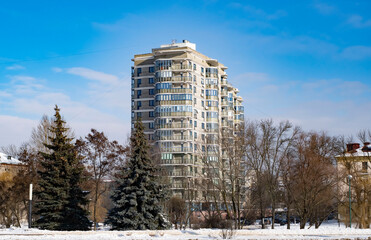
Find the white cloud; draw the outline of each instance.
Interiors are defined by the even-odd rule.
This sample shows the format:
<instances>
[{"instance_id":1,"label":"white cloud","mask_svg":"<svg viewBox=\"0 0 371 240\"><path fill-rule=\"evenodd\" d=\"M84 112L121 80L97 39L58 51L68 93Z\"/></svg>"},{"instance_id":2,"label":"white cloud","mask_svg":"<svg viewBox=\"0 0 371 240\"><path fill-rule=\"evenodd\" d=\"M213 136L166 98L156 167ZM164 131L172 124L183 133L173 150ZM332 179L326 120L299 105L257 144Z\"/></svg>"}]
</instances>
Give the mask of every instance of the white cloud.
<instances>
[{"instance_id":1,"label":"white cloud","mask_svg":"<svg viewBox=\"0 0 371 240\"><path fill-rule=\"evenodd\" d=\"M299 54L304 53L312 55L316 55L320 56L327 55L333 56L337 54L339 48L335 45L326 41L306 36L268 35L260 35L257 34L253 35L247 35L244 41L248 43L251 48L257 48L263 51L268 51L272 53L283 54L281 53L288 54L292 53L295 54Z\"/></svg>"},{"instance_id":2,"label":"white cloud","mask_svg":"<svg viewBox=\"0 0 371 240\"><path fill-rule=\"evenodd\" d=\"M353 46L345 48L341 53L340 56L343 58L351 60L361 60L369 58L371 58L371 47L367 46Z\"/></svg>"},{"instance_id":3,"label":"white cloud","mask_svg":"<svg viewBox=\"0 0 371 240\"><path fill-rule=\"evenodd\" d=\"M369 97L371 94L371 89L370 85L364 82L356 81L349 81L337 78L329 79L308 79L289 83L272 78L269 74L261 73L256 76L263 76L264 81L249 82L241 94L244 99L245 111L245 117L248 119L272 118L276 121L289 120L307 130L325 130L332 134L343 134L348 135L355 132L363 128L369 128L369 119L371 119L371 112L361 110L366 109L371 105ZM255 76L255 74L247 73L240 76Z\"/></svg>"},{"instance_id":4,"label":"white cloud","mask_svg":"<svg viewBox=\"0 0 371 240\"><path fill-rule=\"evenodd\" d=\"M6 67L7 70L21 70L26 68L20 65L14 64L14 65Z\"/></svg>"},{"instance_id":5,"label":"white cloud","mask_svg":"<svg viewBox=\"0 0 371 240\"><path fill-rule=\"evenodd\" d=\"M265 82L269 80L269 78L268 74L264 73L256 72L247 72L242 74L235 76L237 77L233 77L233 82L238 82L241 86L243 83L243 85L256 83L260 83Z\"/></svg>"},{"instance_id":6,"label":"white cloud","mask_svg":"<svg viewBox=\"0 0 371 240\"><path fill-rule=\"evenodd\" d=\"M52 70L53 71L57 73L61 72L64 70L58 67L53 67Z\"/></svg>"},{"instance_id":7,"label":"white cloud","mask_svg":"<svg viewBox=\"0 0 371 240\"><path fill-rule=\"evenodd\" d=\"M77 137L84 136L93 128L104 131L110 139L116 139L122 142L126 141L127 134L130 132L130 86L130 81L128 77L126 81L118 81L117 77L112 78L111 75L105 74L90 70L85 76L92 78L93 82L89 82L86 87L82 87L81 95L90 96L90 98L84 98L74 99L68 94L54 89L50 89L44 81L31 76L15 75L17 76L8 76L9 82L5 91L0 91L0 105L7 108L0 108L0 132L6 136L17 136L11 138L1 139L0 145L18 144L28 140L31 133L32 128L36 126L42 115L45 114L52 116L54 113L53 109L56 103L61 109L61 112L65 119L74 131ZM122 115L117 115L117 112L122 112ZM9 116L9 112L13 115L18 117ZM18 123L21 127L16 127ZM21 128L22 134L19 133Z\"/></svg>"},{"instance_id":8,"label":"white cloud","mask_svg":"<svg viewBox=\"0 0 371 240\"><path fill-rule=\"evenodd\" d=\"M230 6L236 8L241 9L246 12L253 16L258 18L262 18L268 20L275 20L286 16L287 14L285 11L281 10L277 10L273 13L268 13L261 9L256 8L250 5L244 5L240 3L238 3L234 2L236 3L231 3Z\"/></svg>"},{"instance_id":9,"label":"white cloud","mask_svg":"<svg viewBox=\"0 0 371 240\"><path fill-rule=\"evenodd\" d=\"M31 131L32 128L36 126L37 122L37 121L30 119L12 116L4 115L0 115L0 129L1 135L4 137L0 137L0 146L7 146L11 144L14 144L19 145L29 140Z\"/></svg>"},{"instance_id":10,"label":"white cloud","mask_svg":"<svg viewBox=\"0 0 371 240\"><path fill-rule=\"evenodd\" d=\"M371 20L364 20L362 16L358 15L353 15L348 18L347 23L351 25L356 28L362 28L371 27Z\"/></svg>"},{"instance_id":11,"label":"white cloud","mask_svg":"<svg viewBox=\"0 0 371 240\"><path fill-rule=\"evenodd\" d=\"M320 13L324 15L328 15L334 12L337 9L333 6L325 3L318 3L314 5L315 9L317 9Z\"/></svg>"},{"instance_id":12,"label":"white cloud","mask_svg":"<svg viewBox=\"0 0 371 240\"><path fill-rule=\"evenodd\" d=\"M101 72L96 71L88 68L78 67L73 67L75 68L71 68L67 69L67 73L77 75L90 80L95 80L100 82L103 83L115 84L118 83L118 77L113 75Z\"/></svg>"}]
</instances>

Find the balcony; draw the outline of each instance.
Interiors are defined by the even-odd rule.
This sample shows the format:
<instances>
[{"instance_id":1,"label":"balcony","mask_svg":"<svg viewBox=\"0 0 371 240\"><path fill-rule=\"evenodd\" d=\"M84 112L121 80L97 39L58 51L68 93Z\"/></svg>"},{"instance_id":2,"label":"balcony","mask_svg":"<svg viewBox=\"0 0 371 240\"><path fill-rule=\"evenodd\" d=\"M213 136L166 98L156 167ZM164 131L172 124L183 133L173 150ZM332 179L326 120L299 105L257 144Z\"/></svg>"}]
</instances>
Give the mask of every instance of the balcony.
<instances>
[{"instance_id":1,"label":"balcony","mask_svg":"<svg viewBox=\"0 0 371 240\"><path fill-rule=\"evenodd\" d=\"M220 81L222 86L227 86L228 85L228 81L223 79L223 80Z\"/></svg>"},{"instance_id":2,"label":"balcony","mask_svg":"<svg viewBox=\"0 0 371 240\"><path fill-rule=\"evenodd\" d=\"M206 96L206 99L211 100L219 100L218 96Z\"/></svg>"},{"instance_id":3,"label":"balcony","mask_svg":"<svg viewBox=\"0 0 371 240\"><path fill-rule=\"evenodd\" d=\"M167 101L157 101L157 105L192 105L192 100L169 100Z\"/></svg>"},{"instance_id":4,"label":"balcony","mask_svg":"<svg viewBox=\"0 0 371 240\"><path fill-rule=\"evenodd\" d=\"M188 76L174 76L172 77L158 77L156 78L156 82L192 82L192 78Z\"/></svg>"},{"instance_id":5,"label":"balcony","mask_svg":"<svg viewBox=\"0 0 371 240\"><path fill-rule=\"evenodd\" d=\"M165 165L193 165L193 160L189 159L176 159L178 160L173 159L171 160L161 160L160 164Z\"/></svg>"},{"instance_id":6,"label":"balcony","mask_svg":"<svg viewBox=\"0 0 371 240\"><path fill-rule=\"evenodd\" d=\"M228 106L228 104L229 106L228 101L221 101L221 106Z\"/></svg>"},{"instance_id":7,"label":"balcony","mask_svg":"<svg viewBox=\"0 0 371 240\"><path fill-rule=\"evenodd\" d=\"M186 183L177 183L173 184L169 187L172 189L191 189L195 188L193 184L189 183L190 184Z\"/></svg>"},{"instance_id":8,"label":"balcony","mask_svg":"<svg viewBox=\"0 0 371 240\"><path fill-rule=\"evenodd\" d=\"M171 128L179 129L192 128L193 126L187 123L172 123L170 124L158 124L157 123L156 128L161 129L163 128L168 129L173 129Z\"/></svg>"},{"instance_id":9,"label":"balcony","mask_svg":"<svg viewBox=\"0 0 371 240\"><path fill-rule=\"evenodd\" d=\"M210 89L219 89L218 85L211 84L207 84L206 83L205 88Z\"/></svg>"},{"instance_id":10,"label":"balcony","mask_svg":"<svg viewBox=\"0 0 371 240\"><path fill-rule=\"evenodd\" d=\"M232 127L232 124L231 124L227 122L222 122L221 126L222 124L222 127Z\"/></svg>"},{"instance_id":11,"label":"balcony","mask_svg":"<svg viewBox=\"0 0 371 240\"><path fill-rule=\"evenodd\" d=\"M228 117L228 112L221 112L221 117Z\"/></svg>"},{"instance_id":12,"label":"balcony","mask_svg":"<svg viewBox=\"0 0 371 240\"><path fill-rule=\"evenodd\" d=\"M159 136L158 135L157 140L164 140L164 141L168 140L169 142L169 140L178 141L176 140L181 141L192 140L192 138L191 137L187 135L185 136L178 135L175 135L171 136Z\"/></svg>"},{"instance_id":13,"label":"balcony","mask_svg":"<svg viewBox=\"0 0 371 240\"><path fill-rule=\"evenodd\" d=\"M190 152L190 154L194 150L188 147L169 147L167 148L160 148L160 151L166 153L164 152L169 153L179 153Z\"/></svg>"},{"instance_id":14,"label":"balcony","mask_svg":"<svg viewBox=\"0 0 371 240\"><path fill-rule=\"evenodd\" d=\"M206 118L206 122L213 122L217 123L218 122L218 118Z\"/></svg>"},{"instance_id":15,"label":"balcony","mask_svg":"<svg viewBox=\"0 0 371 240\"><path fill-rule=\"evenodd\" d=\"M156 112L156 117L190 117L192 116L192 112Z\"/></svg>"},{"instance_id":16,"label":"balcony","mask_svg":"<svg viewBox=\"0 0 371 240\"><path fill-rule=\"evenodd\" d=\"M157 89L157 93L192 93L192 89L186 88L172 88L168 89Z\"/></svg>"},{"instance_id":17,"label":"balcony","mask_svg":"<svg viewBox=\"0 0 371 240\"><path fill-rule=\"evenodd\" d=\"M194 175L194 173L189 171L171 171L173 172L168 172L169 176L176 177L193 177Z\"/></svg>"},{"instance_id":18,"label":"balcony","mask_svg":"<svg viewBox=\"0 0 371 240\"><path fill-rule=\"evenodd\" d=\"M192 70L192 65L185 64L181 65L180 64L176 64L174 65L173 65L169 68L172 70Z\"/></svg>"},{"instance_id":19,"label":"balcony","mask_svg":"<svg viewBox=\"0 0 371 240\"><path fill-rule=\"evenodd\" d=\"M228 96L228 92L229 91L223 90L220 91L221 95L222 96Z\"/></svg>"}]
</instances>

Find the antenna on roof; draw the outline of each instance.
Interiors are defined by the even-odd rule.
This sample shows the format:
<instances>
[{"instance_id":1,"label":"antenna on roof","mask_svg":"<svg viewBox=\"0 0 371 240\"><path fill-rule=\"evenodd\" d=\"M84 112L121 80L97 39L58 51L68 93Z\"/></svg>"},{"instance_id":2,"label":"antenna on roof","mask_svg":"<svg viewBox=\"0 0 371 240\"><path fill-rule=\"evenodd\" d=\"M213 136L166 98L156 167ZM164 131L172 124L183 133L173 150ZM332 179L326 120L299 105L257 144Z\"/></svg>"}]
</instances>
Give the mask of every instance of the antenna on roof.
<instances>
[{"instance_id":1,"label":"antenna on roof","mask_svg":"<svg viewBox=\"0 0 371 240\"><path fill-rule=\"evenodd\" d=\"M174 44L178 41L176 39L172 39L172 44Z\"/></svg>"}]
</instances>

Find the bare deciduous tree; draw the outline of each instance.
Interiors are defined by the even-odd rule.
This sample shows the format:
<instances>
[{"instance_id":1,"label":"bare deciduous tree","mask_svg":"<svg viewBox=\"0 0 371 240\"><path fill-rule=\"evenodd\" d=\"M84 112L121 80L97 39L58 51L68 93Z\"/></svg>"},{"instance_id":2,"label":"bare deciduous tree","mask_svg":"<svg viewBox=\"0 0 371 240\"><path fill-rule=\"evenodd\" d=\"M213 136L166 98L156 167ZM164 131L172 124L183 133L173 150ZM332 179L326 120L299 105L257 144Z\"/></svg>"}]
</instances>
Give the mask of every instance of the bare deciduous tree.
<instances>
[{"instance_id":1,"label":"bare deciduous tree","mask_svg":"<svg viewBox=\"0 0 371 240\"><path fill-rule=\"evenodd\" d=\"M110 175L117 162L119 162L124 156L126 149L122 146L116 141L109 141L102 131L100 132L92 128L90 133L85 137L85 140L81 138L76 141L76 145L79 152L85 158L85 162L86 168L91 177L90 178L92 185L92 191L91 191L93 207L93 214L94 230L96 230L97 218L98 205L101 199L101 197L108 189L109 182L111 175ZM102 217L107 213L103 212L103 213L99 215L103 215Z\"/></svg>"}]
</instances>

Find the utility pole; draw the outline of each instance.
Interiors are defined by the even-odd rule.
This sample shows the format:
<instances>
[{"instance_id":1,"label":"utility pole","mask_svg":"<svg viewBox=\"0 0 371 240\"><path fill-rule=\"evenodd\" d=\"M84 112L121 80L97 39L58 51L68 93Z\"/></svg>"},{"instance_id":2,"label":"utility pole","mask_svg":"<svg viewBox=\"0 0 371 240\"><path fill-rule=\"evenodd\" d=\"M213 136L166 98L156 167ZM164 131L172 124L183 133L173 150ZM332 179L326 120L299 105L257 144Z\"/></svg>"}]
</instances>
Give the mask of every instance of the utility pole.
<instances>
[{"instance_id":1,"label":"utility pole","mask_svg":"<svg viewBox=\"0 0 371 240\"><path fill-rule=\"evenodd\" d=\"M33 184L31 183L29 187L29 208L28 223L28 228L31 228L32 224L32 196Z\"/></svg>"}]
</instances>

